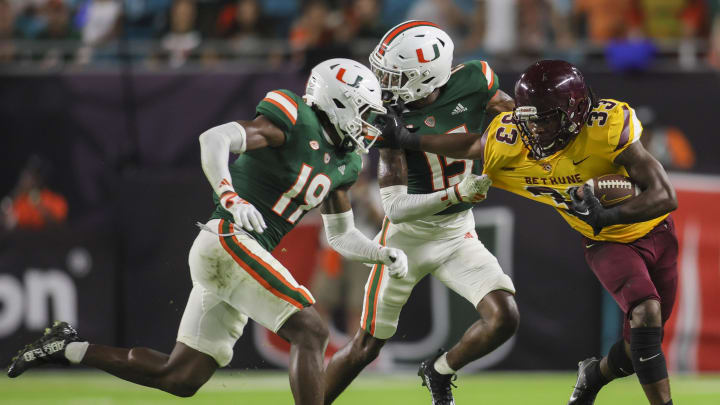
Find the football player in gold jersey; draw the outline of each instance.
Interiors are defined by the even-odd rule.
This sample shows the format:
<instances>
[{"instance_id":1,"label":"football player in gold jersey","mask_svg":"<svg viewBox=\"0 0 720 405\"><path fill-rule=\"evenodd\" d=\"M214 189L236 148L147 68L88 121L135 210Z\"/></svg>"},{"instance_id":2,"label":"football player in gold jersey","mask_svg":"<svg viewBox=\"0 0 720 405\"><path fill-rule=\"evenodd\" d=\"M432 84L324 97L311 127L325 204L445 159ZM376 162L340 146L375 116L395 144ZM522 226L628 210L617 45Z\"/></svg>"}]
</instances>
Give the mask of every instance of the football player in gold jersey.
<instances>
[{"instance_id":1,"label":"football player in gold jersey","mask_svg":"<svg viewBox=\"0 0 720 405\"><path fill-rule=\"evenodd\" d=\"M424 151L460 159L482 159L484 172L492 179L494 186L551 206L576 230L585 238L585 258L593 272L625 313L624 337L614 345L607 356L601 359L591 357L580 362L577 382L568 404L593 404L599 389L613 379L636 373L651 405L672 404L666 364L661 346L663 324L669 318L676 295L678 245L670 212L677 208L676 195L663 168L639 143L642 127L633 110L624 102L609 99L595 100L580 71L565 61L545 60L531 65L521 76L515 86L516 109L512 112L499 114L490 124L484 134L418 135L407 130L397 117L382 135L397 147ZM624 204L605 209L584 181L605 174L627 175L641 188L641 194ZM575 191L583 187L582 199Z\"/></svg>"}]
</instances>

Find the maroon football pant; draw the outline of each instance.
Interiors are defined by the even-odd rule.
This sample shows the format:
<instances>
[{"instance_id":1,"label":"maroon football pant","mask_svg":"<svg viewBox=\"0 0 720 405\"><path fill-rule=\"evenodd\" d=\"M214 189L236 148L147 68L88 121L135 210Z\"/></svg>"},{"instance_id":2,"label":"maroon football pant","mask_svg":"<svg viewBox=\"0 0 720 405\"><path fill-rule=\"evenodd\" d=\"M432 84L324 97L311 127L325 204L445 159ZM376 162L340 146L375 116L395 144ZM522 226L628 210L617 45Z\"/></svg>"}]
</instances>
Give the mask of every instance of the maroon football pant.
<instances>
[{"instance_id":1,"label":"maroon football pant","mask_svg":"<svg viewBox=\"0 0 720 405\"><path fill-rule=\"evenodd\" d=\"M663 326L670 316L676 296L678 276L677 268L678 246L673 219L669 216L645 236L631 243L600 242L585 238L585 258L588 264L606 290L611 294L625 315L623 334L625 341L630 342L630 323L631 311L635 306L648 299L654 299L660 302Z\"/></svg>"}]
</instances>

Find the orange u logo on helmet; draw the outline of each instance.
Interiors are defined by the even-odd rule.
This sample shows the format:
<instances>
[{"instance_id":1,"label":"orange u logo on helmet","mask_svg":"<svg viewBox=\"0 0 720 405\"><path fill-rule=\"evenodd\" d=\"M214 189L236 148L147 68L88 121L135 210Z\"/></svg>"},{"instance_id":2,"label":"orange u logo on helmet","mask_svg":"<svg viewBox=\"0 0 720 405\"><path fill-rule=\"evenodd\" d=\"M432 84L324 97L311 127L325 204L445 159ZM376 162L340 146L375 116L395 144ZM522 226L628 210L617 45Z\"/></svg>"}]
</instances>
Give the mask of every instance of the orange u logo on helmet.
<instances>
[{"instance_id":1,"label":"orange u logo on helmet","mask_svg":"<svg viewBox=\"0 0 720 405\"><path fill-rule=\"evenodd\" d=\"M424 63L430 62L435 60L439 58L440 54L439 49L437 44L433 44L434 57L430 60L426 60L424 56L423 51L421 48L416 49L416 52L418 59L419 62Z\"/></svg>"},{"instance_id":2,"label":"orange u logo on helmet","mask_svg":"<svg viewBox=\"0 0 720 405\"><path fill-rule=\"evenodd\" d=\"M363 77L362 76L358 75L354 82L354 83L351 84L347 82L343 79L344 73L345 75L346 69L344 68L340 68L336 76L337 79L343 83L347 84L352 87L357 88L359 87L359 82L362 81Z\"/></svg>"}]
</instances>

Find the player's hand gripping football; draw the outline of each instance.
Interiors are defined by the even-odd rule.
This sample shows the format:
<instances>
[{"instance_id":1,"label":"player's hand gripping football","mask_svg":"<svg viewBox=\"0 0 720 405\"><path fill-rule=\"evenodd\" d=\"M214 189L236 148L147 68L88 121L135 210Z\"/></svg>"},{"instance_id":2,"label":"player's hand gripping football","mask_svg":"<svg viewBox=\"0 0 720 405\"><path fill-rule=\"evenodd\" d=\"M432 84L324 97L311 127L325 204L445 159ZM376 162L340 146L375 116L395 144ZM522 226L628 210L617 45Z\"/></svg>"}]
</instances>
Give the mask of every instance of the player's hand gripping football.
<instances>
[{"instance_id":1,"label":"player's hand gripping football","mask_svg":"<svg viewBox=\"0 0 720 405\"><path fill-rule=\"evenodd\" d=\"M487 193L493 181L486 175L480 175L470 174L463 179L456 187L456 192L459 201L470 203L479 203L486 199Z\"/></svg>"},{"instance_id":2,"label":"player's hand gripping football","mask_svg":"<svg viewBox=\"0 0 720 405\"><path fill-rule=\"evenodd\" d=\"M233 215L235 225L240 227L248 231L254 231L262 234L267 227L261 214L254 206L247 201L241 198L235 192L225 192L220 200L223 207Z\"/></svg>"},{"instance_id":3,"label":"player's hand gripping football","mask_svg":"<svg viewBox=\"0 0 720 405\"><path fill-rule=\"evenodd\" d=\"M406 128L405 124L401 117L404 106L402 100L398 100L397 104L387 107L387 113L378 118L383 121L382 126L382 138L390 148L399 149L406 149L419 150L420 136L414 133L417 129L413 130Z\"/></svg>"},{"instance_id":4,"label":"player's hand gripping football","mask_svg":"<svg viewBox=\"0 0 720 405\"><path fill-rule=\"evenodd\" d=\"M577 188L571 189L569 193L573 201L573 207L571 207L572 213L592 227L595 237L601 232L604 227L618 223L617 221L618 211L616 207L610 208L605 208L594 194L592 187L588 184L582 185L582 197L578 197Z\"/></svg>"},{"instance_id":5,"label":"player's hand gripping football","mask_svg":"<svg viewBox=\"0 0 720 405\"><path fill-rule=\"evenodd\" d=\"M404 278L407 275L408 269L407 257L403 250L389 247L383 247L380 251L381 259L387 267L390 277L398 279Z\"/></svg>"}]
</instances>

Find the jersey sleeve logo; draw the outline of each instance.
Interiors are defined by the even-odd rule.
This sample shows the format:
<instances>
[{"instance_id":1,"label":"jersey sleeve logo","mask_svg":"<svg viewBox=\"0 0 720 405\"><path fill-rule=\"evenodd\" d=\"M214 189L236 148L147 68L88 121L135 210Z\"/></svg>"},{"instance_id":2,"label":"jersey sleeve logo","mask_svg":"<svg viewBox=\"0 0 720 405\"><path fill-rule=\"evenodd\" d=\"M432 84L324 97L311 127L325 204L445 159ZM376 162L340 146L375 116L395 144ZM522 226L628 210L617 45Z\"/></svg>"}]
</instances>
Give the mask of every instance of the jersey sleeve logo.
<instances>
[{"instance_id":1,"label":"jersey sleeve logo","mask_svg":"<svg viewBox=\"0 0 720 405\"><path fill-rule=\"evenodd\" d=\"M265 98L262 100L272 104L276 107L290 120L292 124L296 123L298 112L298 107L296 102L290 97L284 93L279 91L272 91L267 93Z\"/></svg>"},{"instance_id":2,"label":"jersey sleeve logo","mask_svg":"<svg viewBox=\"0 0 720 405\"><path fill-rule=\"evenodd\" d=\"M425 125L432 128L433 127L436 125L435 117L433 116L428 116L424 121Z\"/></svg>"}]
</instances>

